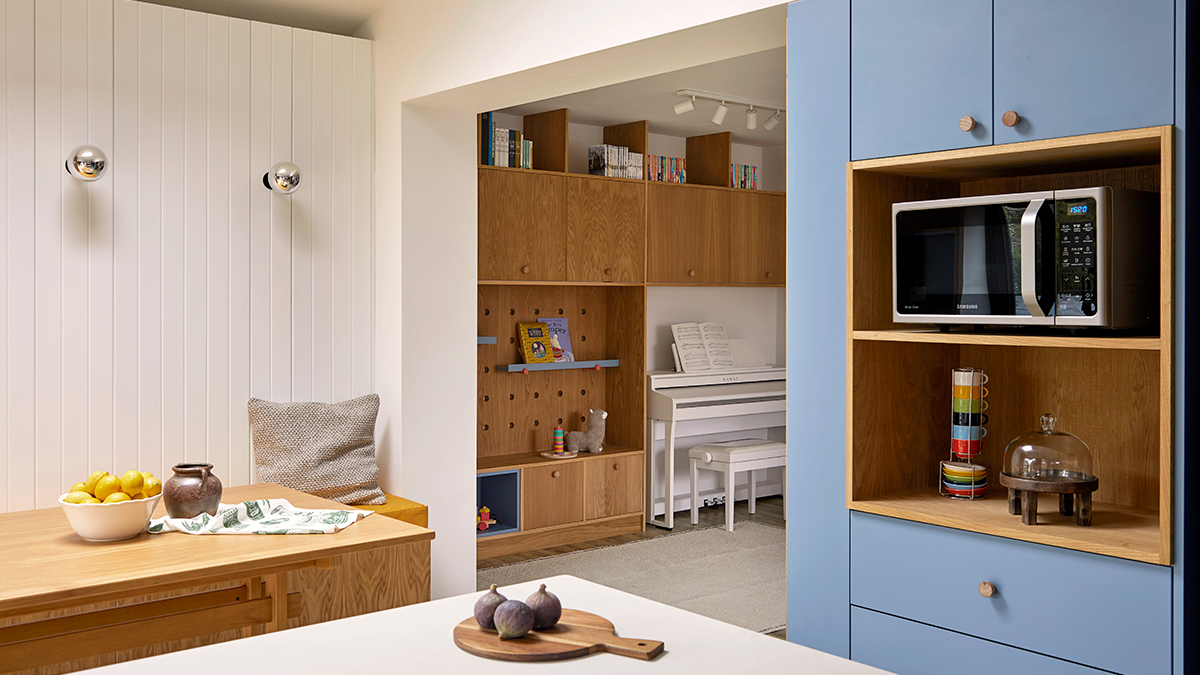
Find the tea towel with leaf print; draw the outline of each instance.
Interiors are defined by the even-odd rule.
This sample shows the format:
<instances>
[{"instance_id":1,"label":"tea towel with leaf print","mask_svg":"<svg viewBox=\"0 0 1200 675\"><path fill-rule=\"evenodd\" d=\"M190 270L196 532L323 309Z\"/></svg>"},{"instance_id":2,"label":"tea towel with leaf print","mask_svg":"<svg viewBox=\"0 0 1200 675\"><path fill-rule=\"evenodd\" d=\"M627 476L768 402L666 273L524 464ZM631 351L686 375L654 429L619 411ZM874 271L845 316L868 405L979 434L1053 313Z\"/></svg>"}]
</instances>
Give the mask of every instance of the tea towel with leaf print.
<instances>
[{"instance_id":1,"label":"tea towel with leaf print","mask_svg":"<svg viewBox=\"0 0 1200 675\"><path fill-rule=\"evenodd\" d=\"M176 531L194 534L330 534L346 527L373 512L357 509L335 510L304 509L295 507L284 499L263 499L247 501L237 504L220 504L214 516L204 513L192 518L177 518L165 517L152 520L148 531L153 534L171 531Z\"/></svg>"}]
</instances>

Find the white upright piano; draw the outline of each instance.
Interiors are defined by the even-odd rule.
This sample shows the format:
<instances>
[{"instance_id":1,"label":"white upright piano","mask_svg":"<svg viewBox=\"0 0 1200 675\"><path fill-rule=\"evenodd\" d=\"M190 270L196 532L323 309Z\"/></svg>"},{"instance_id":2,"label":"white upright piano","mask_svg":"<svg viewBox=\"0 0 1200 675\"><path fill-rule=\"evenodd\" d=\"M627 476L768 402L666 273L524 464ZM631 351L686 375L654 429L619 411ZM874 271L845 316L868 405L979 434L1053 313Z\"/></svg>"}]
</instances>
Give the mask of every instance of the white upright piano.
<instances>
[{"instance_id":1,"label":"white upright piano","mask_svg":"<svg viewBox=\"0 0 1200 675\"><path fill-rule=\"evenodd\" d=\"M648 373L647 399L646 508L647 523L673 530L674 488L673 474L676 424L683 421L786 412L786 368L765 366L689 373L658 371ZM665 459L663 476L656 475L654 458L656 422L665 422ZM662 520L655 516L655 492L660 482L664 487L665 506ZM727 495L727 499L732 500L734 495Z\"/></svg>"}]
</instances>

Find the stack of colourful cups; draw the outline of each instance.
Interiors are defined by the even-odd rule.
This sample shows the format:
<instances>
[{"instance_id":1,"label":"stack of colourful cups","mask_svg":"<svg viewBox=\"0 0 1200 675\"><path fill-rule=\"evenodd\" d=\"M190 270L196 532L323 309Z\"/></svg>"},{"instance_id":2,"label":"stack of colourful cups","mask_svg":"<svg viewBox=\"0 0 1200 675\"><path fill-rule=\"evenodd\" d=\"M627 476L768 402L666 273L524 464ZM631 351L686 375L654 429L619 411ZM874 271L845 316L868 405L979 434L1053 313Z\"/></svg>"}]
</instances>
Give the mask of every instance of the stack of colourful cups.
<instances>
[{"instance_id":1,"label":"stack of colourful cups","mask_svg":"<svg viewBox=\"0 0 1200 675\"><path fill-rule=\"evenodd\" d=\"M963 460L972 460L983 451L987 430L988 416L986 415L988 390L984 385L988 380L987 375L981 370L973 368L957 368L953 371L952 452L955 458Z\"/></svg>"}]
</instances>

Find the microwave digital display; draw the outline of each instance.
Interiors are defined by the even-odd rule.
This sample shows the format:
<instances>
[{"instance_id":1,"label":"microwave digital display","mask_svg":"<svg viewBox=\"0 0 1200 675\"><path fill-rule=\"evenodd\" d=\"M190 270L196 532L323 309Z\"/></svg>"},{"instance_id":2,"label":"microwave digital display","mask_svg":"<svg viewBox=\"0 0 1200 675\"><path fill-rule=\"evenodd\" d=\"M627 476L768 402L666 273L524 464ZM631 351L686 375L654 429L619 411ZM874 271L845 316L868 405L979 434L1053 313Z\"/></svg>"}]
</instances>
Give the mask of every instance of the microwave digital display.
<instances>
[{"instance_id":1,"label":"microwave digital display","mask_svg":"<svg viewBox=\"0 0 1200 675\"><path fill-rule=\"evenodd\" d=\"M1088 211L1088 205L1074 205L1068 208L1068 214L1086 214Z\"/></svg>"}]
</instances>

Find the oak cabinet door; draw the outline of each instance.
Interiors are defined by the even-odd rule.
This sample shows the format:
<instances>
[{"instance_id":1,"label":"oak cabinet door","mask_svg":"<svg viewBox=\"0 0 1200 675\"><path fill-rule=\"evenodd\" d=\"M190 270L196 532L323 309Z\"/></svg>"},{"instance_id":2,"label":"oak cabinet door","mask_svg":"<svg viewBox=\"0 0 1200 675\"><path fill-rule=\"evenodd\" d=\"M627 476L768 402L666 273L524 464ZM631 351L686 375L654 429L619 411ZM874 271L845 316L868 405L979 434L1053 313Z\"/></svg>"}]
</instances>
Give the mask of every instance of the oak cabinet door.
<instances>
[{"instance_id":1,"label":"oak cabinet door","mask_svg":"<svg viewBox=\"0 0 1200 675\"><path fill-rule=\"evenodd\" d=\"M730 194L728 190L673 184L648 184L648 196L648 281L663 283L729 283L729 240Z\"/></svg>"},{"instance_id":2,"label":"oak cabinet door","mask_svg":"<svg viewBox=\"0 0 1200 675\"><path fill-rule=\"evenodd\" d=\"M641 282L645 280L645 216L646 184L608 179L571 176L567 178L566 279L572 281Z\"/></svg>"},{"instance_id":3,"label":"oak cabinet door","mask_svg":"<svg viewBox=\"0 0 1200 675\"><path fill-rule=\"evenodd\" d=\"M522 527L523 531L583 521L583 507L582 490L584 469L582 462L564 462L553 465L523 469L521 479Z\"/></svg>"},{"instance_id":4,"label":"oak cabinet door","mask_svg":"<svg viewBox=\"0 0 1200 675\"><path fill-rule=\"evenodd\" d=\"M642 508L643 470L641 456L625 456L593 459L585 462L584 481L585 491L584 516L588 520L637 512Z\"/></svg>"},{"instance_id":5,"label":"oak cabinet door","mask_svg":"<svg viewBox=\"0 0 1200 675\"><path fill-rule=\"evenodd\" d=\"M992 0L854 0L851 4L850 123L851 158L855 160L988 145L992 144ZM977 124L966 132L958 126L962 117L970 116Z\"/></svg>"},{"instance_id":6,"label":"oak cabinet door","mask_svg":"<svg viewBox=\"0 0 1200 675\"><path fill-rule=\"evenodd\" d=\"M1173 124L1174 118L1174 62L1175 0L996 0L994 7L994 137L997 144ZM1019 114L1020 120L1013 128L1002 125L1002 115L1010 110Z\"/></svg>"},{"instance_id":7,"label":"oak cabinet door","mask_svg":"<svg viewBox=\"0 0 1200 675\"><path fill-rule=\"evenodd\" d=\"M566 177L516 171L478 169L478 253L479 279L486 280L550 281L565 279Z\"/></svg>"},{"instance_id":8,"label":"oak cabinet door","mask_svg":"<svg viewBox=\"0 0 1200 675\"><path fill-rule=\"evenodd\" d=\"M784 195L747 192L734 192L731 196L730 221L730 282L740 284L784 284L786 261L786 199Z\"/></svg>"}]
</instances>

